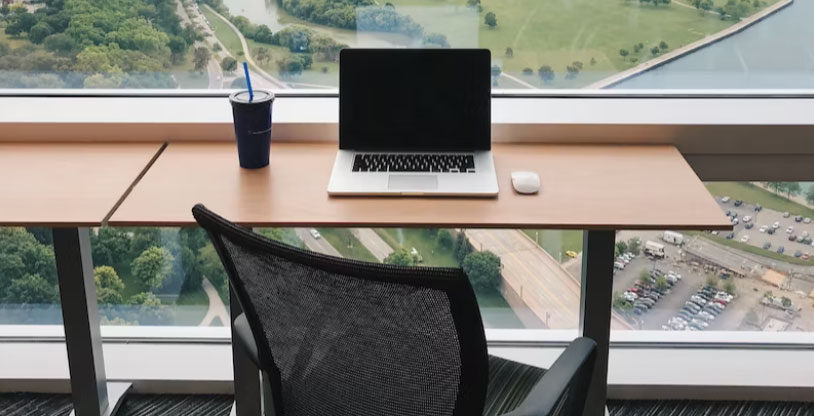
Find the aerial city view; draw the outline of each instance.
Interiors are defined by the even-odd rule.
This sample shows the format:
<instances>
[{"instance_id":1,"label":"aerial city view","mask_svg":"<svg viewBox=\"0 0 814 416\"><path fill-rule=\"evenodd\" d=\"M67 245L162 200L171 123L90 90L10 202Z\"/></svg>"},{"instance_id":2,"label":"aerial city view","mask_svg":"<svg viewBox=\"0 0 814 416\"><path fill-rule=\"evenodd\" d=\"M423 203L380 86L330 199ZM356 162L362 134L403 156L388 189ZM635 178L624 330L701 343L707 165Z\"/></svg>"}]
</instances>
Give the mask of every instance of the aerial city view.
<instances>
[{"instance_id":1,"label":"aerial city view","mask_svg":"<svg viewBox=\"0 0 814 416\"><path fill-rule=\"evenodd\" d=\"M814 85L810 61L804 52L814 37L814 30L806 21L814 6L810 0L616 0L599 2L587 0L393 0L382 3L374 0L44 0L0 0L0 88L157 88L230 89L246 84L237 65L245 61L256 74L259 88L336 88L339 50L349 47L480 47L492 50L494 89L597 88L800 88ZM770 76L782 68L784 77Z\"/></svg>"},{"instance_id":2,"label":"aerial city view","mask_svg":"<svg viewBox=\"0 0 814 416\"><path fill-rule=\"evenodd\" d=\"M491 49L493 89L628 88L814 88L814 69L808 49L814 40L813 0L389 0L23 0L0 0L0 88L231 89L246 86L239 64L248 62L256 89L336 89L339 51L348 47L478 47ZM734 232L680 231L618 232L614 277L613 329L644 330L814 331L814 223L814 182L715 183L706 186L735 226ZM264 235L292 245L337 256L391 264L464 267L475 287L487 328L577 328L579 315L582 232L569 230L371 229L302 228L257 230ZM103 323L117 325L222 326L229 321L227 280L216 253L201 229L105 227L91 230L94 271ZM0 324L58 324L61 320L51 233L47 228L0 228Z\"/></svg>"}]
</instances>

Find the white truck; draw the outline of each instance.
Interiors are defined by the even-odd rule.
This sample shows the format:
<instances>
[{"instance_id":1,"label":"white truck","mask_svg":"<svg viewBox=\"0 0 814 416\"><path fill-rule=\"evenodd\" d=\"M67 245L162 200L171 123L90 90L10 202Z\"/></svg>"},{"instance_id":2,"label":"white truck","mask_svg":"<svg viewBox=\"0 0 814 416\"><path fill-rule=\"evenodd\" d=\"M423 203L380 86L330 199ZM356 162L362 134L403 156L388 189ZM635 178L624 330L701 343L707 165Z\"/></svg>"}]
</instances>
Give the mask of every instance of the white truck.
<instances>
[{"instance_id":1,"label":"white truck","mask_svg":"<svg viewBox=\"0 0 814 416\"><path fill-rule=\"evenodd\" d=\"M662 238L663 241L676 245L682 245L684 236L680 233L672 231L664 231Z\"/></svg>"},{"instance_id":2,"label":"white truck","mask_svg":"<svg viewBox=\"0 0 814 416\"><path fill-rule=\"evenodd\" d=\"M665 258L664 245L656 242L650 241L646 241L644 251L646 255L656 258L661 259Z\"/></svg>"}]
</instances>

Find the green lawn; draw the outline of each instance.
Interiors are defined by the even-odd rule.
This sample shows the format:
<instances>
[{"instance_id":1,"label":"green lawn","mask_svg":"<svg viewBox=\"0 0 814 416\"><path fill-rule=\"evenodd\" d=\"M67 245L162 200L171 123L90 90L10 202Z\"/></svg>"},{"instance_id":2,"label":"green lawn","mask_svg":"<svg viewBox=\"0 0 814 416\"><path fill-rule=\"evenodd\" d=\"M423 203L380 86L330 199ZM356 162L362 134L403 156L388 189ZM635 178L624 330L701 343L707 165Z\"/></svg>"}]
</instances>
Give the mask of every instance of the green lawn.
<instances>
[{"instance_id":1,"label":"green lawn","mask_svg":"<svg viewBox=\"0 0 814 416\"><path fill-rule=\"evenodd\" d=\"M785 254L780 254L773 250L766 250L760 247L753 246L749 244L734 240L729 240L724 237L703 232L690 232L724 245L743 251L785 262L802 265L810 265L814 264L814 259L804 260ZM792 254L800 248L792 247L784 252Z\"/></svg>"},{"instance_id":2,"label":"green lawn","mask_svg":"<svg viewBox=\"0 0 814 416\"><path fill-rule=\"evenodd\" d=\"M565 254L566 251L571 250L578 253L582 250L582 231L576 230L541 230L525 229L522 231L533 240L536 240L538 245L550 254L553 258L558 259L561 253L561 261L563 262L569 259Z\"/></svg>"},{"instance_id":3,"label":"green lawn","mask_svg":"<svg viewBox=\"0 0 814 416\"><path fill-rule=\"evenodd\" d=\"M322 237L330 243L343 257L371 262L378 262L378 259L353 235L349 229L343 228L317 228Z\"/></svg>"},{"instance_id":4,"label":"green lawn","mask_svg":"<svg viewBox=\"0 0 814 416\"><path fill-rule=\"evenodd\" d=\"M33 43L29 41L27 37L19 37L11 36L5 33L4 25L0 25L0 43L4 43L8 45L12 49L14 49L23 46L33 45Z\"/></svg>"},{"instance_id":5,"label":"green lawn","mask_svg":"<svg viewBox=\"0 0 814 416\"><path fill-rule=\"evenodd\" d=\"M403 247L409 250L416 248L419 253L423 258L423 265L441 267L459 267L452 249L444 249L438 246L435 238L430 229L402 228L390 228L386 229L373 229L386 242L395 249Z\"/></svg>"},{"instance_id":6,"label":"green lawn","mask_svg":"<svg viewBox=\"0 0 814 416\"><path fill-rule=\"evenodd\" d=\"M751 204L759 203L765 208L781 212L789 212L793 215L801 215L807 217L814 217L814 209L805 206L757 186L747 182L709 182L704 184L710 193L718 197L729 196L732 200L739 199Z\"/></svg>"},{"instance_id":7,"label":"green lawn","mask_svg":"<svg viewBox=\"0 0 814 416\"><path fill-rule=\"evenodd\" d=\"M211 24L214 32L221 46L228 50L233 56L238 57L238 52L242 51L242 45L238 36L222 19L213 13L206 7L201 7L200 10L206 18Z\"/></svg>"},{"instance_id":8,"label":"green lawn","mask_svg":"<svg viewBox=\"0 0 814 416\"><path fill-rule=\"evenodd\" d=\"M503 69L517 76L525 68L533 68L535 75L518 77L534 85L541 85L536 75L536 69L543 65L550 65L556 73L555 82L543 86L561 88L580 87L633 66L652 57L649 50L664 40L671 49L685 45L726 28L734 22L721 20L714 14L701 15L695 10L675 4L664 6L641 5L639 1L611 0L482 0L483 13L476 15L462 6L466 0L391 0L402 12L411 16L425 28L425 32L437 32L445 34L453 46L490 48L494 61L502 63ZM565 67L575 61L581 61L585 65L582 71L575 79L565 80ZM484 15L490 11L496 14L498 25L493 30L483 23ZM644 50L633 55L633 44L644 43ZM621 48L629 50L631 54L625 60L618 54ZM506 47L513 48L513 57L505 57ZM639 62L630 62L635 55Z\"/></svg>"}]
</instances>

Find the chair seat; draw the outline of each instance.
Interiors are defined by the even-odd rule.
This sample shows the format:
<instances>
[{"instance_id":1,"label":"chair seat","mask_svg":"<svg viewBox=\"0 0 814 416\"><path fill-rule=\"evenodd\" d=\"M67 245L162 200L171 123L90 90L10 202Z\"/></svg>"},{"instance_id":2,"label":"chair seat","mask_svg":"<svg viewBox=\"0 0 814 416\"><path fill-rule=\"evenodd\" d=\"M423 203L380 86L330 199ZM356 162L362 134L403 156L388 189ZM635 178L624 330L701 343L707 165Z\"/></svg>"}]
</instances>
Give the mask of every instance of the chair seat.
<instances>
[{"instance_id":1,"label":"chair seat","mask_svg":"<svg viewBox=\"0 0 814 416\"><path fill-rule=\"evenodd\" d=\"M547 371L544 369L489 355L489 379L483 416L493 416L502 415L515 409L528 395L531 390Z\"/></svg>"}]
</instances>

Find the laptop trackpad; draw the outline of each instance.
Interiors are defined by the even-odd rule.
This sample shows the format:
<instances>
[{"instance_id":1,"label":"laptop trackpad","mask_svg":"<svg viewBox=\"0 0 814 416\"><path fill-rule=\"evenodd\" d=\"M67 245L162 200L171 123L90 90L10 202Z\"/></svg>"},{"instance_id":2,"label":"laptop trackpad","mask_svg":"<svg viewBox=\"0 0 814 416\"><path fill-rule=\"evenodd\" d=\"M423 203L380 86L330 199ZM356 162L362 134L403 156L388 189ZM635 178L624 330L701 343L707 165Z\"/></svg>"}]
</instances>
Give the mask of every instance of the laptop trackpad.
<instances>
[{"instance_id":1,"label":"laptop trackpad","mask_svg":"<svg viewBox=\"0 0 814 416\"><path fill-rule=\"evenodd\" d=\"M437 175L389 175L388 190L419 191L425 191L436 190L438 187Z\"/></svg>"}]
</instances>

